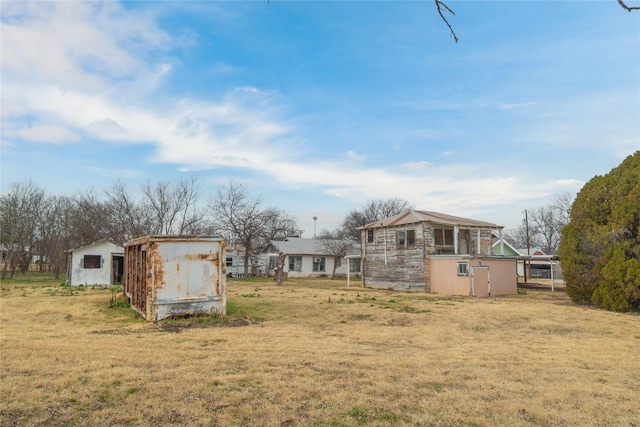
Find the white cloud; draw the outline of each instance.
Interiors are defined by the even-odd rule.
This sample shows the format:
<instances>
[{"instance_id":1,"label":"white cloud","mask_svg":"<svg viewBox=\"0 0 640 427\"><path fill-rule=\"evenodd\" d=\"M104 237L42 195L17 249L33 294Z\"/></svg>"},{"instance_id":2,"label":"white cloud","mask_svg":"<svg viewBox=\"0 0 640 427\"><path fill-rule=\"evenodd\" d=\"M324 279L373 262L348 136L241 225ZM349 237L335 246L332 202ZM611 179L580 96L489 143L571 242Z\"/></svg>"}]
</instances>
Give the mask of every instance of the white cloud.
<instances>
[{"instance_id":1,"label":"white cloud","mask_svg":"<svg viewBox=\"0 0 640 427\"><path fill-rule=\"evenodd\" d=\"M432 165L430 162L425 161L422 161L418 162L412 162L404 163L402 166L403 168L411 171L420 170Z\"/></svg>"},{"instance_id":2,"label":"white cloud","mask_svg":"<svg viewBox=\"0 0 640 427\"><path fill-rule=\"evenodd\" d=\"M165 93L161 103L155 96L175 70L167 49L180 42L161 30L148 14L127 10L116 2L3 3L2 111L4 128L23 138L38 141L65 142L77 140L79 135L86 135L107 143L113 142L150 145L155 162L175 165L185 171L230 167L254 171L280 185L318 191L346 200L362 202L374 198L401 197L414 203L420 208L463 214L501 205L550 196L558 187L575 188L581 183L573 179L549 180L531 179L531 171L520 168L518 175L493 163L435 165L424 160L390 162L379 168L366 167L366 155L348 150L336 161L310 161L301 155L305 150L304 143L296 139L296 129L284 116L281 95L248 85L230 88L226 94L215 99L173 98ZM619 123L614 112L628 110L628 98L612 96L595 99L576 100L541 111L532 127L520 131L520 140L534 144L592 146L605 140L619 144L625 151L638 142L632 138L637 134L637 123ZM427 100L414 108L447 112L482 108L503 109L524 109L537 103L499 104L481 98L463 102ZM390 151L414 150L409 140L436 140L459 131L452 125L443 130L409 130L411 138L389 139L386 146ZM139 176L140 171L97 168L94 173L109 175ZM233 73L236 67L214 61L214 73ZM450 158L464 153L463 149L442 151L440 147L432 152ZM39 125L28 127L27 115Z\"/></svg>"},{"instance_id":3,"label":"white cloud","mask_svg":"<svg viewBox=\"0 0 640 427\"><path fill-rule=\"evenodd\" d=\"M498 103L497 108L502 109L512 109L529 107L538 104L537 102L527 102L525 103L509 103L499 104Z\"/></svg>"},{"instance_id":4,"label":"white cloud","mask_svg":"<svg viewBox=\"0 0 640 427\"><path fill-rule=\"evenodd\" d=\"M40 125L36 125L34 126L22 129L17 132L17 136L25 140L40 142L57 143L62 143L77 142L80 138L76 133L62 126Z\"/></svg>"},{"instance_id":5,"label":"white cloud","mask_svg":"<svg viewBox=\"0 0 640 427\"><path fill-rule=\"evenodd\" d=\"M366 160L366 156L364 155L359 154L352 150L350 150L345 153L347 159L358 162L361 162Z\"/></svg>"},{"instance_id":6,"label":"white cloud","mask_svg":"<svg viewBox=\"0 0 640 427\"><path fill-rule=\"evenodd\" d=\"M79 165L80 168L89 172L92 174L108 177L116 177L120 179L136 178L141 177L145 175L144 171L136 169L110 168L101 167L97 166Z\"/></svg>"}]
</instances>

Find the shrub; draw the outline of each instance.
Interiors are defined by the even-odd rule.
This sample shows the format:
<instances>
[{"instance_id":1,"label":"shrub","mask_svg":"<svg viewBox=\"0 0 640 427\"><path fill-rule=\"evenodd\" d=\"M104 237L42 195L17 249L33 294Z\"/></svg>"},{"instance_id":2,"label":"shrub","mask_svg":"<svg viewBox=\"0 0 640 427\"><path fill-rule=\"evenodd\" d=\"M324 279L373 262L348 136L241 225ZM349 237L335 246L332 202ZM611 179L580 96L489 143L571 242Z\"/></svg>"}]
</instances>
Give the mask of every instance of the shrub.
<instances>
[{"instance_id":1,"label":"shrub","mask_svg":"<svg viewBox=\"0 0 640 427\"><path fill-rule=\"evenodd\" d=\"M564 271L567 293L575 303L590 303L612 311L640 311L640 150L633 155L627 157L619 166L603 176L596 176L583 187L577 196L572 207L570 223L563 229L559 253Z\"/></svg>"}]
</instances>

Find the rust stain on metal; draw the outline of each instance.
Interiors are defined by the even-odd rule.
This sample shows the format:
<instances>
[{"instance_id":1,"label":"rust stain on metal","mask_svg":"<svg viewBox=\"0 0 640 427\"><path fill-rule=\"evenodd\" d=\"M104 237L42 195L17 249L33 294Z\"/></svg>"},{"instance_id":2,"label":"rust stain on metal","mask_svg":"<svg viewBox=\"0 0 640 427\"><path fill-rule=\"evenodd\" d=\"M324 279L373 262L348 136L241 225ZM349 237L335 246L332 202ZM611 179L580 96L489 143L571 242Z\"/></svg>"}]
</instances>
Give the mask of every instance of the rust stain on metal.
<instances>
[{"instance_id":1,"label":"rust stain on metal","mask_svg":"<svg viewBox=\"0 0 640 427\"><path fill-rule=\"evenodd\" d=\"M189 260L190 261L201 261L218 262L220 258L219 259L219 255L216 251L216 253L204 254L189 254L185 255L185 259Z\"/></svg>"},{"instance_id":2,"label":"rust stain on metal","mask_svg":"<svg viewBox=\"0 0 640 427\"><path fill-rule=\"evenodd\" d=\"M153 235L135 239L125 244L125 268L123 290L130 300L132 308L144 315L147 321L158 320L177 314L226 313L225 263L221 261L225 259L225 240L218 236L171 236ZM210 265L206 270L213 269L213 274L194 274L200 267L189 267L192 263L196 265L204 262Z\"/></svg>"}]
</instances>

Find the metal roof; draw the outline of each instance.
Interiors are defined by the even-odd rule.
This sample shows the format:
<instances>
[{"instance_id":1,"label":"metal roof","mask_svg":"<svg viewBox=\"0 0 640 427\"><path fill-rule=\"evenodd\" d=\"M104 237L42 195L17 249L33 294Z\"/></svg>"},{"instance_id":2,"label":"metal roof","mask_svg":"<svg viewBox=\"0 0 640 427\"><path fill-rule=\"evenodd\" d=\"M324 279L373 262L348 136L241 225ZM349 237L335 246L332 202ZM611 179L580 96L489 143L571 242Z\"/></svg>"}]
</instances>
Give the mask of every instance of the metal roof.
<instances>
[{"instance_id":1,"label":"metal roof","mask_svg":"<svg viewBox=\"0 0 640 427\"><path fill-rule=\"evenodd\" d=\"M282 252L287 255L326 255L326 251L324 248L320 239L306 238L287 238L286 240L280 241L273 240L269 242L275 249ZM350 253L360 252L354 248L347 252Z\"/></svg>"},{"instance_id":2,"label":"metal roof","mask_svg":"<svg viewBox=\"0 0 640 427\"><path fill-rule=\"evenodd\" d=\"M150 242L165 242L172 241L176 242L211 241L220 241L224 240L222 236L216 235L147 235L130 240L126 242L125 247L133 246L137 245L146 244Z\"/></svg>"},{"instance_id":3,"label":"metal roof","mask_svg":"<svg viewBox=\"0 0 640 427\"><path fill-rule=\"evenodd\" d=\"M83 250L93 246L106 245L110 244L116 246L123 251L124 251L124 247L120 244L114 242L108 239L102 239L95 241L85 245L65 250L66 253L68 253L76 251Z\"/></svg>"},{"instance_id":4,"label":"metal roof","mask_svg":"<svg viewBox=\"0 0 640 427\"><path fill-rule=\"evenodd\" d=\"M438 224L468 228L497 229L501 229L505 227L493 223L460 217L450 215L432 211L411 210L403 213L386 218L366 225L360 228L364 229L399 226L425 222L429 222Z\"/></svg>"}]
</instances>

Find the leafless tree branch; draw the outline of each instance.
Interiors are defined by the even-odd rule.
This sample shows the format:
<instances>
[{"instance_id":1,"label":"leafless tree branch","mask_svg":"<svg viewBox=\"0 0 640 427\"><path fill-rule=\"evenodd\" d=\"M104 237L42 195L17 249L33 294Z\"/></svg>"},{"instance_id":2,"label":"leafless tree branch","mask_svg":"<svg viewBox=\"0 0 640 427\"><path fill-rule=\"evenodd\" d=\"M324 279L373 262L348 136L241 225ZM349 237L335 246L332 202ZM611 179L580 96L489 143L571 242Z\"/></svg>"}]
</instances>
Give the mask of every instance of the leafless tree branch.
<instances>
[{"instance_id":1,"label":"leafless tree branch","mask_svg":"<svg viewBox=\"0 0 640 427\"><path fill-rule=\"evenodd\" d=\"M622 1L624 0L618 0L618 2L622 8L630 12L634 10L640 10L640 6L628 6Z\"/></svg>"},{"instance_id":2,"label":"leafless tree branch","mask_svg":"<svg viewBox=\"0 0 640 427\"><path fill-rule=\"evenodd\" d=\"M434 0L437 8L438 12L442 19L448 27L451 33L451 35L454 39L457 44L459 40L456 34L451 25L445 16L444 17L443 8L447 11L453 15L455 15L455 12L450 8L441 0ZM621 0L617 1L621 2Z\"/></svg>"}]
</instances>

